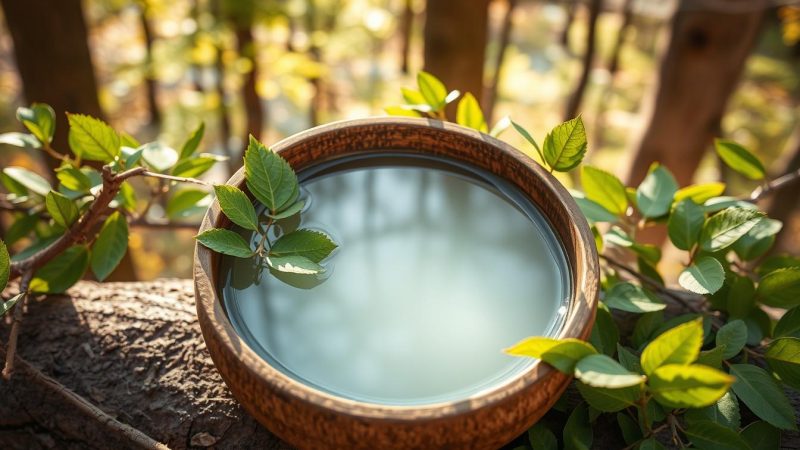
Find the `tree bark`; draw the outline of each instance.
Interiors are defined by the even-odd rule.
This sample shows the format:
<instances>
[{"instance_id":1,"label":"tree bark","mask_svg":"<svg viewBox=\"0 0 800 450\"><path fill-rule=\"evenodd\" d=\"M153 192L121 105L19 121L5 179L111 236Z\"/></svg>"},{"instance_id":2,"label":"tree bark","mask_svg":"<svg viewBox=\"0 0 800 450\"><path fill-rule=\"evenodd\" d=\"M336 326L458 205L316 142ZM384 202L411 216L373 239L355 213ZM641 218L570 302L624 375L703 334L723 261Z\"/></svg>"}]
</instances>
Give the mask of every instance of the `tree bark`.
<instances>
[{"instance_id":1,"label":"tree bark","mask_svg":"<svg viewBox=\"0 0 800 450\"><path fill-rule=\"evenodd\" d=\"M593 63L596 45L595 40L597 25L597 21L602 8L602 0L591 0L589 7L588 29L584 54L582 58L582 70L577 84L566 105L564 117L565 121L573 118L577 116L587 87Z\"/></svg>"},{"instance_id":2,"label":"tree bark","mask_svg":"<svg viewBox=\"0 0 800 450\"><path fill-rule=\"evenodd\" d=\"M800 187L790 188L792 187L778 191L772 195L767 212L769 217L780 221L784 223L784 231L778 234L773 249L780 251L783 240L792 238L791 225L790 223L795 212L800 204L800 198L798 194ZM800 169L800 129L798 129L793 140L794 149L790 156L782 173L787 173Z\"/></svg>"},{"instance_id":3,"label":"tree bark","mask_svg":"<svg viewBox=\"0 0 800 450\"><path fill-rule=\"evenodd\" d=\"M440 78L449 90L457 89L463 93L470 92L480 101L483 95L483 79L487 37L489 0L474 0L468 7L458 0L427 0L426 17L424 31L424 70ZM455 118L455 102L447 108L448 117Z\"/></svg>"},{"instance_id":4,"label":"tree bark","mask_svg":"<svg viewBox=\"0 0 800 450\"><path fill-rule=\"evenodd\" d=\"M248 135L252 134L255 138L260 139L265 117L265 110L257 91L258 67L252 30L252 24L237 25L236 32L237 43L239 54L252 62L252 69L246 74L242 89L242 93L246 116L246 129L242 142L246 144L248 141Z\"/></svg>"},{"instance_id":5,"label":"tree bark","mask_svg":"<svg viewBox=\"0 0 800 450\"><path fill-rule=\"evenodd\" d=\"M565 6L565 22L560 34L559 41L564 48L569 54L570 50L570 33L571 27L574 21L577 0L567 0L567 4Z\"/></svg>"},{"instance_id":6,"label":"tree bark","mask_svg":"<svg viewBox=\"0 0 800 450\"><path fill-rule=\"evenodd\" d=\"M679 184L683 186L691 183L696 169L713 137L720 134L720 124L729 98L736 86L759 31L764 9L752 8L747 11L732 13L691 9L692 0L682 0L672 22L672 33L667 51L662 61L657 88L649 123L643 135L633 148L635 153L627 178L628 183L636 185L644 178L651 163L656 160L667 166L674 174ZM731 4L741 4L741 0L727 0Z\"/></svg>"},{"instance_id":7,"label":"tree bark","mask_svg":"<svg viewBox=\"0 0 800 450\"><path fill-rule=\"evenodd\" d=\"M411 35L414 21L413 0L404 0L404 4L402 17L400 25L401 49L401 71L407 75L409 72L409 65L411 42Z\"/></svg>"},{"instance_id":8,"label":"tree bark","mask_svg":"<svg viewBox=\"0 0 800 450\"><path fill-rule=\"evenodd\" d=\"M506 9L504 13L499 34L497 53L494 62L494 68L493 75L488 85L485 89L483 105L487 123L491 124L493 122L494 110L497 98L498 85L502 75L502 68L504 61L507 48L510 42L511 34L513 26L513 15L517 4L517 0L506 0Z\"/></svg>"},{"instance_id":9,"label":"tree bark","mask_svg":"<svg viewBox=\"0 0 800 450\"><path fill-rule=\"evenodd\" d=\"M157 82L155 76L155 68L153 62L153 49L154 37L148 17L150 15L150 11L146 1L141 4L140 19L145 45L145 62L146 68L145 85L148 109L150 117L150 123L158 126L161 122L161 115L157 100Z\"/></svg>"}]
</instances>

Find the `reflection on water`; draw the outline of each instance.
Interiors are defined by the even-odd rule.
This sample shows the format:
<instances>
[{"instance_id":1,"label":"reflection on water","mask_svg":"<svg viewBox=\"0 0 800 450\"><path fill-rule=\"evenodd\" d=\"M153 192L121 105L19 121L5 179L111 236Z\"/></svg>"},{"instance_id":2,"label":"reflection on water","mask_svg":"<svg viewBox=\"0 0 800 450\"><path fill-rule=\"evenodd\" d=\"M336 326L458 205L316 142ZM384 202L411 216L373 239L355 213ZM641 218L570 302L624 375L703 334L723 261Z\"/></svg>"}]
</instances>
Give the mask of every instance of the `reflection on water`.
<instances>
[{"instance_id":1,"label":"reflection on water","mask_svg":"<svg viewBox=\"0 0 800 450\"><path fill-rule=\"evenodd\" d=\"M417 167L385 167L337 172L304 183L311 204L303 217L303 226L324 229L341 245L331 260L328 280L310 290L297 289L268 276L255 277L253 262L236 258L224 259L221 272L228 285L222 289L229 317L250 346L266 359L300 381L341 396L369 402L395 404L417 404L448 400L480 391L528 367L532 361L505 356L500 350L527 336L548 333L556 323L557 311L568 294L566 265L562 251L548 226L529 204L525 213L479 183L446 171ZM535 215L533 222L524 214Z\"/></svg>"}]
</instances>

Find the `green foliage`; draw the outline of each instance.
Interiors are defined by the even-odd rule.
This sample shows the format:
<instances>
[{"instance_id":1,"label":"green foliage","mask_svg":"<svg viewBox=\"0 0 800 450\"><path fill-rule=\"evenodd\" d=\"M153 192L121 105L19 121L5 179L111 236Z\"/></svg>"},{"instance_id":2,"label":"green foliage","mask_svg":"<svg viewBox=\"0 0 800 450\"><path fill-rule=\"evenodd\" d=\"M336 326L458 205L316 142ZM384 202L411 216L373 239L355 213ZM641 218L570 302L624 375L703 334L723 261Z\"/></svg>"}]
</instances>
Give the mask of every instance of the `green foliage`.
<instances>
[{"instance_id":1,"label":"green foliage","mask_svg":"<svg viewBox=\"0 0 800 450\"><path fill-rule=\"evenodd\" d=\"M223 213L234 223L243 228L254 231L258 231L258 219L253 204L244 192L234 186L224 185L215 185L214 190Z\"/></svg>"},{"instance_id":2,"label":"green foliage","mask_svg":"<svg viewBox=\"0 0 800 450\"><path fill-rule=\"evenodd\" d=\"M762 163L751 153L742 146L734 142L720 139L715 139L715 148L718 155L727 166L739 173L752 180L760 180L764 178L766 173Z\"/></svg>"},{"instance_id":3,"label":"green foliage","mask_svg":"<svg viewBox=\"0 0 800 450\"><path fill-rule=\"evenodd\" d=\"M109 163L113 162L120 153L121 145L119 134L105 122L87 115L77 114L67 114L70 127L68 139L71 150L79 159Z\"/></svg>"},{"instance_id":4,"label":"green foliage","mask_svg":"<svg viewBox=\"0 0 800 450\"><path fill-rule=\"evenodd\" d=\"M692 249L697 242L705 220L705 214L702 208L698 205L690 198L686 198L677 202L670 216L668 222L668 234L671 241L678 249L688 251Z\"/></svg>"},{"instance_id":5,"label":"green foliage","mask_svg":"<svg viewBox=\"0 0 800 450\"><path fill-rule=\"evenodd\" d=\"M581 169L581 182L587 198L595 202L610 212L621 217L625 215L628 207L628 199L625 191L625 187L619 179L613 175L600 169L590 166L583 166Z\"/></svg>"},{"instance_id":6,"label":"green foliage","mask_svg":"<svg viewBox=\"0 0 800 450\"><path fill-rule=\"evenodd\" d=\"M705 221L700 237L699 242L703 251L714 252L722 250L733 244L739 239L750 231L758 222L762 220L763 213L749 209L733 207L729 207L712 216Z\"/></svg>"},{"instance_id":7,"label":"green foliage","mask_svg":"<svg viewBox=\"0 0 800 450\"><path fill-rule=\"evenodd\" d=\"M30 108L22 107L18 108L16 115L18 119L31 133L39 142L45 145L49 145L52 141L55 130L55 112L49 105L45 104L33 103Z\"/></svg>"},{"instance_id":8,"label":"green foliage","mask_svg":"<svg viewBox=\"0 0 800 450\"><path fill-rule=\"evenodd\" d=\"M661 334L645 347L641 357L641 365L645 374L650 375L660 366L670 364L689 364L697 359L703 340L703 332L702 321L698 319L674 327Z\"/></svg>"},{"instance_id":9,"label":"green foliage","mask_svg":"<svg viewBox=\"0 0 800 450\"><path fill-rule=\"evenodd\" d=\"M770 367L780 378L783 382L797 390L800 390L800 338L792 337L783 337L774 340L769 345L765 355L767 361Z\"/></svg>"},{"instance_id":10,"label":"green foliage","mask_svg":"<svg viewBox=\"0 0 800 450\"><path fill-rule=\"evenodd\" d=\"M10 264L11 262L9 253L6 244L0 239L0 291L4 290L8 282L10 273Z\"/></svg>"},{"instance_id":11,"label":"green foliage","mask_svg":"<svg viewBox=\"0 0 800 450\"><path fill-rule=\"evenodd\" d=\"M84 245L74 245L55 257L36 272L29 286L31 292L56 294L54 293L62 293L77 282L83 275L89 265L89 260L90 256L88 247Z\"/></svg>"},{"instance_id":12,"label":"green foliage","mask_svg":"<svg viewBox=\"0 0 800 450\"><path fill-rule=\"evenodd\" d=\"M69 227L79 216L79 212L77 207L74 202L69 199L65 196L55 191L50 191L46 196L45 204L47 211L56 223L65 228Z\"/></svg>"},{"instance_id":13,"label":"green foliage","mask_svg":"<svg viewBox=\"0 0 800 450\"><path fill-rule=\"evenodd\" d=\"M617 309L630 312L640 313L656 311L664 309L667 306L656 296L645 289L628 282L615 284L607 293L604 302L609 308Z\"/></svg>"},{"instance_id":14,"label":"green foliage","mask_svg":"<svg viewBox=\"0 0 800 450\"><path fill-rule=\"evenodd\" d=\"M686 434L694 445L701 449L714 450L739 450L748 448L748 445L734 430L710 421L698 421L690 425L686 432Z\"/></svg>"},{"instance_id":15,"label":"green foliage","mask_svg":"<svg viewBox=\"0 0 800 450\"><path fill-rule=\"evenodd\" d=\"M215 228L202 232L195 237L199 243L212 250L223 254L237 257L248 258L254 256L256 252L252 250L248 242L237 233L227 229Z\"/></svg>"},{"instance_id":16,"label":"green foliage","mask_svg":"<svg viewBox=\"0 0 800 450\"><path fill-rule=\"evenodd\" d=\"M121 261L127 250L129 229L127 222L124 216L118 210L109 216L105 221L92 247L92 250L90 263L92 271L100 282L109 276Z\"/></svg>"},{"instance_id":17,"label":"green foliage","mask_svg":"<svg viewBox=\"0 0 800 450\"><path fill-rule=\"evenodd\" d=\"M579 404L572 412L568 418L563 433L564 450L590 450L593 439L593 434L590 423L588 410L585 404Z\"/></svg>"},{"instance_id":18,"label":"green foliage","mask_svg":"<svg viewBox=\"0 0 800 450\"><path fill-rule=\"evenodd\" d=\"M759 417L777 428L791 430L797 429L795 413L786 396L777 383L768 373L759 367L749 364L732 364L729 371L736 379L732 388L737 397L754 413Z\"/></svg>"},{"instance_id":19,"label":"green foliage","mask_svg":"<svg viewBox=\"0 0 800 450\"><path fill-rule=\"evenodd\" d=\"M294 172L285 160L267 148L251 136L249 144L245 154L244 164L247 187L254 196L271 211L278 212L291 200L297 195L298 183Z\"/></svg>"},{"instance_id":20,"label":"green foliage","mask_svg":"<svg viewBox=\"0 0 800 450\"><path fill-rule=\"evenodd\" d=\"M771 306L785 308L792 308L800 305L800 268L786 268L773 271L764 276L758 286L756 293L762 303Z\"/></svg>"},{"instance_id":21,"label":"green foliage","mask_svg":"<svg viewBox=\"0 0 800 450\"><path fill-rule=\"evenodd\" d=\"M474 96L470 93L466 93L461 99L458 104L457 111L457 117L456 122L461 125L472 128L484 133L488 133L488 126L478 103Z\"/></svg>"},{"instance_id":22,"label":"green foliage","mask_svg":"<svg viewBox=\"0 0 800 450\"><path fill-rule=\"evenodd\" d=\"M636 194L636 201L637 207L644 217L649 218L655 218L667 214L673 202L674 196L678 189L678 185L673 176L668 170L659 164L655 163L650 169L648 174L637 189Z\"/></svg>"},{"instance_id":23,"label":"green foliage","mask_svg":"<svg viewBox=\"0 0 800 450\"><path fill-rule=\"evenodd\" d=\"M572 373L577 362L587 356L598 353L593 347L582 340L569 338L560 340L544 337L531 337L523 340L511 347L505 350L506 353L515 356L526 356L541 359L564 373Z\"/></svg>"},{"instance_id":24,"label":"green foliage","mask_svg":"<svg viewBox=\"0 0 800 450\"><path fill-rule=\"evenodd\" d=\"M685 289L692 292L700 294L712 294L718 291L722 286L725 279L725 274L724 269L721 264L716 258L709 256L702 256L695 262L682 271L678 279L680 285Z\"/></svg>"},{"instance_id":25,"label":"green foliage","mask_svg":"<svg viewBox=\"0 0 800 450\"><path fill-rule=\"evenodd\" d=\"M545 138L542 151L545 163L548 165L551 171L555 171L566 172L576 167L582 160L586 152L587 146L587 141L585 129L581 116L561 124L555 127Z\"/></svg>"},{"instance_id":26,"label":"green foliage","mask_svg":"<svg viewBox=\"0 0 800 450\"><path fill-rule=\"evenodd\" d=\"M528 432L528 439L532 450L558 450L558 445L557 439L555 436L550 430L541 423L536 423Z\"/></svg>"}]
</instances>

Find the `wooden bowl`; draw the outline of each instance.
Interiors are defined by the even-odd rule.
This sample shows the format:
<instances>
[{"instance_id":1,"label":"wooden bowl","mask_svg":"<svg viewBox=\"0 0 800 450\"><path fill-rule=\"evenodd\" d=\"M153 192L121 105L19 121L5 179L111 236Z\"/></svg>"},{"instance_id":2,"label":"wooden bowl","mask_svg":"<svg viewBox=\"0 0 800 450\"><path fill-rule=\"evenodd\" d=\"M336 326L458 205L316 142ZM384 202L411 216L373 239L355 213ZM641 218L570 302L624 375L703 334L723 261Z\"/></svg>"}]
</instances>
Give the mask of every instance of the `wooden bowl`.
<instances>
[{"instance_id":1,"label":"wooden bowl","mask_svg":"<svg viewBox=\"0 0 800 450\"><path fill-rule=\"evenodd\" d=\"M458 401L418 406L397 406L369 404L331 395L292 379L270 365L247 346L231 325L217 291L219 255L198 244L195 249L194 271L197 311L204 338L214 363L234 395L252 416L283 440L299 448L342 449L372 449L497 448L507 443L530 427L553 405L570 381L569 377L538 361L527 370L486 392ZM572 295L559 337L588 338L593 324L598 290L598 259L592 233L573 199L559 182L531 159L510 146L485 134L453 124L432 120L390 117L347 121L318 127L290 137L272 147L299 172L311 166L340 157L384 150L400 153L431 155L467 163L495 174L514 184L541 209L564 246L571 273ZM215 201L204 218L200 231L231 225ZM241 168L228 182L245 190L244 172Z\"/></svg>"}]
</instances>

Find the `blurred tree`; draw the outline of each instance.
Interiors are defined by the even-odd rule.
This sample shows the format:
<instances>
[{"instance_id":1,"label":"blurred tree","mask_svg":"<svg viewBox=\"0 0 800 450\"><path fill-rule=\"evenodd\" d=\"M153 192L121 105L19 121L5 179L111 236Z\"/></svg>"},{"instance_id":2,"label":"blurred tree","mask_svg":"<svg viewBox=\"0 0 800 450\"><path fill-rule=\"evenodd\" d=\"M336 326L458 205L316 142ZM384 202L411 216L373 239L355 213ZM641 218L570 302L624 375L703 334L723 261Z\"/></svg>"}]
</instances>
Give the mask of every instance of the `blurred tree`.
<instances>
[{"instance_id":1,"label":"blurred tree","mask_svg":"<svg viewBox=\"0 0 800 450\"><path fill-rule=\"evenodd\" d=\"M493 123L494 109L496 103L498 86L502 73L502 69L507 48L509 44L513 25L513 15L517 4L517 0L506 0L506 6L500 27L498 41L497 50L493 64L493 72L490 80L485 88L483 103L483 109L486 116L487 123Z\"/></svg>"},{"instance_id":2,"label":"blurred tree","mask_svg":"<svg viewBox=\"0 0 800 450\"><path fill-rule=\"evenodd\" d=\"M800 188L795 187L779 190L774 193L767 211L769 217L783 222L785 228L789 228L789 224L796 209L800 204ZM800 128L798 128L791 143L793 149L786 161L783 173L790 173L800 170ZM789 232L785 232L777 234L774 249L778 250L782 248L781 241L785 239L790 239L797 236Z\"/></svg>"},{"instance_id":3,"label":"blurred tree","mask_svg":"<svg viewBox=\"0 0 800 450\"><path fill-rule=\"evenodd\" d=\"M487 38L489 0L474 0L468 7L458 0L427 0L424 32L424 69L440 78L448 88L471 93L478 99L482 99L484 66ZM448 116L454 119L456 102L452 102L448 108Z\"/></svg>"},{"instance_id":4,"label":"blurred tree","mask_svg":"<svg viewBox=\"0 0 800 450\"><path fill-rule=\"evenodd\" d=\"M577 0L567 0L565 6L565 21L562 29L560 35L559 41L568 53L570 50L569 46L570 40L570 30L575 18L575 13L577 6Z\"/></svg>"},{"instance_id":5,"label":"blurred tree","mask_svg":"<svg viewBox=\"0 0 800 450\"><path fill-rule=\"evenodd\" d=\"M148 0L143 0L139 2L140 10L140 21L145 44L145 85L147 102L151 125L157 125L161 123L161 115L157 100L157 82L155 76L155 69L153 63L153 45L155 40L150 23L150 17L152 13Z\"/></svg>"},{"instance_id":6,"label":"blurred tree","mask_svg":"<svg viewBox=\"0 0 800 450\"><path fill-rule=\"evenodd\" d=\"M403 5L403 11L400 25L401 41L401 68L402 72L408 74L409 72L409 63L411 43L411 37L414 19L413 0L404 0Z\"/></svg>"},{"instance_id":7,"label":"blurred tree","mask_svg":"<svg viewBox=\"0 0 800 450\"><path fill-rule=\"evenodd\" d=\"M671 169L680 185L691 184L696 169L712 139L720 134L720 124L728 99L736 86L747 58L755 42L767 4L767 0L727 0L720 3L731 9L699 9L693 0L681 0L672 21L672 31L667 51L662 61L650 119L643 135L633 148L635 153L627 178L629 184L636 185L643 179L652 161L659 161Z\"/></svg>"},{"instance_id":8,"label":"blurred tree","mask_svg":"<svg viewBox=\"0 0 800 450\"><path fill-rule=\"evenodd\" d=\"M564 117L565 121L573 118L577 115L581 105L588 82L593 63L596 45L595 40L598 18L602 8L603 4L602 0L591 0L589 6L588 29L586 37L585 49L582 59L582 68L580 76L573 92L570 97L566 106Z\"/></svg>"}]
</instances>

